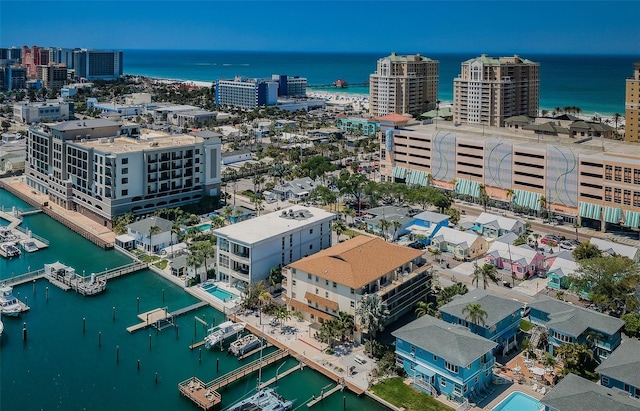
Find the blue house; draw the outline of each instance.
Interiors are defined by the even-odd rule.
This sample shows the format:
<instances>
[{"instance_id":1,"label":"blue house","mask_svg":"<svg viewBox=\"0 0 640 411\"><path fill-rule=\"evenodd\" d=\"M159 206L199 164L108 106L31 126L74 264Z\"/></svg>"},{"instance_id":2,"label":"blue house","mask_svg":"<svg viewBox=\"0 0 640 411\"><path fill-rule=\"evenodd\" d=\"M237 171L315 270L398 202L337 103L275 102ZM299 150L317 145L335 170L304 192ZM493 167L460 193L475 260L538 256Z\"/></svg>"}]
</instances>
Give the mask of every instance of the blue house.
<instances>
[{"instance_id":1,"label":"blue house","mask_svg":"<svg viewBox=\"0 0 640 411\"><path fill-rule=\"evenodd\" d=\"M633 339L626 339L620 345L609 357L596 368L596 372L600 374L601 385L610 388L617 388L627 393L631 396L640 399L640 341ZM640 408L640 401L637 406Z\"/></svg>"},{"instance_id":2,"label":"blue house","mask_svg":"<svg viewBox=\"0 0 640 411\"><path fill-rule=\"evenodd\" d=\"M497 343L494 353L503 355L516 346L516 335L520 325L523 303L511 299L498 296L482 289L475 289L464 295L457 296L450 302L439 309L443 321L453 324L457 324L467 327L473 333ZM469 304L479 304L487 314L484 323L474 324L468 320L468 316L464 311Z\"/></svg>"},{"instance_id":3,"label":"blue house","mask_svg":"<svg viewBox=\"0 0 640 411\"><path fill-rule=\"evenodd\" d=\"M544 411L637 411L640 407L637 400L630 398L622 392L615 389L607 388L580 377L574 374L568 374L552 389L539 401L544 405Z\"/></svg>"},{"instance_id":4,"label":"blue house","mask_svg":"<svg viewBox=\"0 0 640 411\"><path fill-rule=\"evenodd\" d=\"M532 323L545 327L548 331L549 351L553 356L554 347L573 342L590 344L594 350L594 354L602 360L606 359L621 343L621 330L624 325L623 321L617 318L571 304L546 296L542 296L528 304L530 311L529 317Z\"/></svg>"},{"instance_id":5,"label":"blue house","mask_svg":"<svg viewBox=\"0 0 640 411\"><path fill-rule=\"evenodd\" d=\"M442 394L451 397L460 402L466 399L474 400L477 394L486 390L492 379L492 368L496 360L492 353L497 344L470 332L466 327L450 324L426 314L392 333L396 340L396 349L397 363L401 364L411 378L416 388L432 395Z\"/></svg>"},{"instance_id":6,"label":"blue house","mask_svg":"<svg viewBox=\"0 0 640 411\"><path fill-rule=\"evenodd\" d=\"M429 245L434 234L442 227L448 227L450 216L447 215L429 211L425 211L413 216L414 220L406 229L419 241Z\"/></svg>"}]
</instances>

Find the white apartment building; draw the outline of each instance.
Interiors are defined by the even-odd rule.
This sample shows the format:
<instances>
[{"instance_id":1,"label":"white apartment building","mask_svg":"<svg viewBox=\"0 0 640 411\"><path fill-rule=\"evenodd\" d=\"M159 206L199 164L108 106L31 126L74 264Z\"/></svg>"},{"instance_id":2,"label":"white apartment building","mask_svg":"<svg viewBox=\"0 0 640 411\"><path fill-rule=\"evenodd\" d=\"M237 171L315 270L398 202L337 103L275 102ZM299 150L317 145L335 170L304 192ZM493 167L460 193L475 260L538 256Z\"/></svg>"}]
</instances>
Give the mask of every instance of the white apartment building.
<instances>
[{"instance_id":1,"label":"white apartment building","mask_svg":"<svg viewBox=\"0 0 640 411\"><path fill-rule=\"evenodd\" d=\"M484 54L479 57L468 60L461 64L461 73L454 81L453 122L462 124L467 123L503 127L505 119L512 116L523 115L537 118L539 107L539 64L518 56L493 58Z\"/></svg>"},{"instance_id":2,"label":"white apartment building","mask_svg":"<svg viewBox=\"0 0 640 411\"><path fill-rule=\"evenodd\" d=\"M73 103L54 100L48 100L44 102L28 102L24 101L15 103L13 107L14 119L23 123L28 124L40 122L49 122L67 120L74 116Z\"/></svg>"},{"instance_id":3,"label":"white apartment building","mask_svg":"<svg viewBox=\"0 0 640 411\"><path fill-rule=\"evenodd\" d=\"M387 323L394 321L402 315L413 308L417 301L423 300L429 290L428 284L431 278L430 267L422 257L423 251L388 243L381 238L361 235L288 265L283 270L287 303L291 308L302 311L305 319L313 323L321 323L334 317L338 317L341 311L354 315L359 302L366 295L376 293L386 302L390 313ZM362 336L359 328L353 338L359 342Z\"/></svg>"},{"instance_id":4,"label":"white apartment building","mask_svg":"<svg viewBox=\"0 0 640 411\"><path fill-rule=\"evenodd\" d=\"M239 288L245 284L265 280L269 275L272 268L285 265L318 252L331 246L331 221L335 218L334 214L318 208L294 206L290 208L261 216L214 230L213 233L216 237L217 278Z\"/></svg>"},{"instance_id":5,"label":"white apartment building","mask_svg":"<svg viewBox=\"0 0 640 411\"><path fill-rule=\"evenodd\" d=\"M400 114L408 113L415 117L436 107L438 92L438 72L439 62L419 55L400 56L393 52L391 55L378 60L376 73L370 74L370 114L374 116L382 116L393 113Z\"/></svg>"},{"instance_id":6,"label":"white apartment building","mask_svg":"<svg viewBox=\"0 0 640 411\"><path fill-rule=\"evenodd\" d=\"M111 228L113 217L131 211L138 214L145 214L162 207L174 207L199 201L204 195L218 195L220 185L221 143L219 139L207 139L186 135L172 135L140 131L139 126L129 126L103 119L64 122L55 125L29 128L27 142L27 163L25 172L27 184L37 191L48 194L50 200L67 209L77 211Z\"/></svg>"}]
</instances>

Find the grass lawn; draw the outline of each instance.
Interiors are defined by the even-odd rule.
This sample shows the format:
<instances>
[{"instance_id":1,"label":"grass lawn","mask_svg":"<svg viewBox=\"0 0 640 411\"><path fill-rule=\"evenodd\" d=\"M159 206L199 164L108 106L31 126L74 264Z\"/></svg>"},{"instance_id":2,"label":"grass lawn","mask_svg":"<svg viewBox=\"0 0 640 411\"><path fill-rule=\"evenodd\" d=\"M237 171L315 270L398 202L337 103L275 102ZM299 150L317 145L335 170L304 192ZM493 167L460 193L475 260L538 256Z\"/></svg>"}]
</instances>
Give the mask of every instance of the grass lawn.
<instances>
[{"instance_id":1,"label":"grass lawn","mask_svg":"<svg viewBox=\"0 0 640 411\"><path fill-rule=\"evenodd\" d=\"M401 378L392 378L376 384L372 387L372 391L377 395L394 405L399 407L403 407L408 411L453 411L453 409L437 401L425 393L419 391L404 383Z\"/></svg>"},{"instance_id":2,"label":"grass lawn","mask_svg":"<svg viewBox=\"0 0 640 411\"><path fill-rule=\"evenodd\" d=\"M166 260L162 260L160 261L155 263L154 265L158 268L162 270L164 270L168 264L168 261Z\"/></svg>"},{"instance_id":3,"label":"grass lawn","mask_svg":"<svg viewBox=\"0 0 640 411\"><path fill-rule=\"evenodd\" d=\"M527 332L531 330L533 326L532 323L526 320L521 320L520 325L520 329L525 332Z\"/></svg>"}]
</instances>

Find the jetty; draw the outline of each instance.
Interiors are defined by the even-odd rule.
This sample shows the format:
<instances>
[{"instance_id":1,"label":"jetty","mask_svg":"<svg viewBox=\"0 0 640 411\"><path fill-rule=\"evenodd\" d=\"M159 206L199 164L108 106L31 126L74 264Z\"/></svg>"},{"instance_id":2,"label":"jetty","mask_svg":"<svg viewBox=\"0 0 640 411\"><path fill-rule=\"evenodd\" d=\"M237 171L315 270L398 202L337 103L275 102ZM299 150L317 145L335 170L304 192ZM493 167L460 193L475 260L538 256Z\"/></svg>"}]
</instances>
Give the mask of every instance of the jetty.
<instances>
[{"instance_id":1,"label":"jetty","mask_svg":"<svg viewBox=\"0 0 640 411\"><path fill-rule=\"evenodd\" d=\"M196 377L192 377L179 383L178 386L180 393L192 400L198 407L207 410L218 404L223 400L217 390L241 379L265 366L273 363L288 356L290 351L286 349L276 351L243 366L235 370L221 376L209 382L204 382Z\"/></svg>"},{"instance_id":2,"label":"jetty","mask_svg":"<svg viewBox=\"0 0 640 411\"><path fill-rule=\"evenodd\" d=\"M274 383L277 383L278 379L280 379L296 371L301 370L304 368L303 363L299 363L301 364L298 366L293 367L278 375L260 384L259 389L263 389Z\"/></svg>"},{"instance_id":3,"label":"jetty","mask_svg":"<svg viewBox=\"0 0 640 411\"><path fill-rule=\"evenodd\" d=\"M141 321L140 323L127 327L126 330L130 333L152 326L159 330L175 325L173 319L178 316L203 307L208 305L208 303L202 301L171 312L169 312L167 307L158 308L142 313L137 316Z\"/></svg>"},{"instance_id":4,"label":"jetty","mask_svg":"<svg viewBox=\"0 0 640 411\"><path fill-rule=\"evenodd\" d=\"M307 403L307 407L310 408L317 404L319 402L320 402L334 393L338 391L342 391L344 389L344 385L340 384L337 384L337 385L325 393L323 389L318 397L311 398L313 399Z\"/></svg>"}]
</instances>

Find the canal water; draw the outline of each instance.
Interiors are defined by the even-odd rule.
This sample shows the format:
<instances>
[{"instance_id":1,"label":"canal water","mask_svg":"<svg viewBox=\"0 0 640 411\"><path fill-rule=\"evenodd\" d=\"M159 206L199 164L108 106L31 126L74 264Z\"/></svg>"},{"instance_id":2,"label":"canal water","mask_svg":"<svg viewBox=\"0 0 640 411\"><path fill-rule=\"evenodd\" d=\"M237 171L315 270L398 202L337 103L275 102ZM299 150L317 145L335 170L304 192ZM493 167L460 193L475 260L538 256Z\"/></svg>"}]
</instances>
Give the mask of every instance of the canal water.
<instances>
[{"instance_id":1,"label":"canal water","mask_svg":"<svg viewBox=\"0 0 640 411\"><path fill-rule=\"evenodd\" d=\"M121 410L144 409L167 410L197 410L196 406L179 394L177 383L193 376L209 381L259 357L257 355L242 362L218 350L190 350L188 346L203 339L207 328L195 320L195 316L209 323L223 321L223 314L208 306L176 318L176 326L159 331L152 329L129 334L125 328L140 322L136 315L162 306L171 311L193 304L198 301L179 287L149 271L145 271L108 281L107 292L98 296L84 297L71 291L65 292L43 280L15 287L14 294L31 307L30 311L17 318L2 317L4 332L0 338L0 410ZM50 248L9 260L0 258L0 280L41 268L44 264L59 261L87 274L129 263L128 258L115 251L104 251L45 215L37 214L25 217L22 225L50 241ZM306 401L332 384L331 380L306 367L279 380L278 390L285 398L295 399L294 408L306 409ZM347 410L386 410L383 406L365 397L358 397L346 391L334 394L312 408L316 410L342 410L345 403ZM259 374L255 373L221 391L223 402L218 409L223 409L254 392ZM298 365L294 359L287 359L263 368L262 381L274 376L277 368L285 363L280 372ZM26 204L4 190L0 190L0 206L27 208ZM24 322L27 330L27 339L23 339ZM0 220L0 225L7 225L6 221Z\"/></svg>"}]
</instances>

